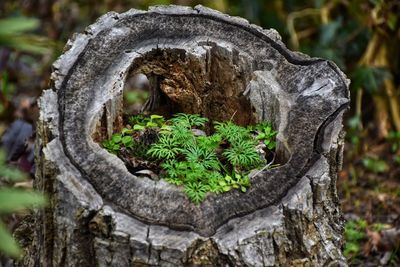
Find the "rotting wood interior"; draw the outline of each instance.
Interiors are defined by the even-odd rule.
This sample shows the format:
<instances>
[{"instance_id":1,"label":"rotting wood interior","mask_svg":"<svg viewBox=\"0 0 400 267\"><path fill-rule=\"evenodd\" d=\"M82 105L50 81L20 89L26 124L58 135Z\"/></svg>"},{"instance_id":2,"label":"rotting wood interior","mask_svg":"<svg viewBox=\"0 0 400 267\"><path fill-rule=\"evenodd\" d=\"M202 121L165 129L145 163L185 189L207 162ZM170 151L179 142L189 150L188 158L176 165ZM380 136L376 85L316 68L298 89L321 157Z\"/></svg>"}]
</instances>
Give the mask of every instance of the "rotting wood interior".
<instances>
[{"instance_id":1,"label":"rotting wood interior","mask_svg":"<svg viewBox=\"0 0 400 267\"><path fill-rule=\"evenodd\" d=\"M252 64L245 57L241 57L235 49L228 50L215 44L208 44L204 58L197 56L178 48L154 49L134 59L125 79L124 91L133 90L131 81L135 79L140 75L145 75L148 83L139 90L148 90L148 97L141 107L130 108L123 100L123 93L119 93L111 102L120 109L112 124L112 132L118 132L126 125L128 116L140 113L162 115L166 118L170 118L176 113L180 112L192 114L199 114L211 121L233 121L240 126L252 125L258 122L256 111L247 97L243 94L252 77ZM107 134L107 106L93 136L97 142L111 137L109 129ZM283 164L288 161L287 151L282 153L277 149L275 163ZM213 131L211 122L206 129L209 134ZM274 128L278 129L277 122L272 121Z\"/></svg>"},{"instance_id":2,"label":"rotting wood interior","mask_svg":"<svg viewBox=\"0 0 400 267\"><path fill-rule=\"evenodd\" d=\"M147 76L150 83L150 99L143 108L145 112L159 114L168 117L178 112L197 114L215 121L227 121L231 119L239 125L247 125L256 123L256 117L250 102L243 94L247 83L250 79L249 74L246 70L247 66L240 65L238 55L235 56L235 52L229 53L218 46L214 46L207 50L205 59L194 56L181 49L155 49L136 59L131 66L131 74L141 73Z\"/></svg>"}]
</instances>

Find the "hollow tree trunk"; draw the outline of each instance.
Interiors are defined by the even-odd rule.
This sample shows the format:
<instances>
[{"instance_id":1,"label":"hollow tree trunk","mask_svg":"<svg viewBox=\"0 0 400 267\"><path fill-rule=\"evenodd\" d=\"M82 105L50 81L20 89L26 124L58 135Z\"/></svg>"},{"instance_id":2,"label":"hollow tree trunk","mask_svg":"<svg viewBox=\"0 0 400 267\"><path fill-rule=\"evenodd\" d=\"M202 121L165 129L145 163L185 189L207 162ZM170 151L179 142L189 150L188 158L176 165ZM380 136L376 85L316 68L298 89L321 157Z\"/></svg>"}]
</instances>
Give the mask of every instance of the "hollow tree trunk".
<instances>
[{"instance_id":1,"label":"hollow tree trunk","mask_svg":"<svg viewBox=\"0 0 400 267\"><path fill-rule=\"evenodd\" d=\"M163 6L144 11L132 10L122 14L108 13L86 29L85 33L75 35L67 45L67 50L54 65L52 88L44 92L40 102L41 113L37 134L37 168L36 187L49 195L51 202L46 211L36 213L35 234L30 252L20 264L26 266L323 266L346 265L341 249L343 225L336 190L336 175L341 166L343 143L342 116L349 103L348 82L344 75L332 62L289 51L282 43L276 31L262 29L240 18L231 17L200 6L194 8ZM131 72L143 73L157 81L157 104L160 109L164 105L177 111L195 113L220 121L232 119L243 125L265 120L271 121L279 133L277 137L277 155L282 166L253 173L249 190L245 193L234 191L218 195L210 194L199 206L191 203L181 189L162 180L155 181L129 173L122 161L102 148L96 141L108 137L122 126L122 91L125 79Z\"/></svg>"}]
</instances>

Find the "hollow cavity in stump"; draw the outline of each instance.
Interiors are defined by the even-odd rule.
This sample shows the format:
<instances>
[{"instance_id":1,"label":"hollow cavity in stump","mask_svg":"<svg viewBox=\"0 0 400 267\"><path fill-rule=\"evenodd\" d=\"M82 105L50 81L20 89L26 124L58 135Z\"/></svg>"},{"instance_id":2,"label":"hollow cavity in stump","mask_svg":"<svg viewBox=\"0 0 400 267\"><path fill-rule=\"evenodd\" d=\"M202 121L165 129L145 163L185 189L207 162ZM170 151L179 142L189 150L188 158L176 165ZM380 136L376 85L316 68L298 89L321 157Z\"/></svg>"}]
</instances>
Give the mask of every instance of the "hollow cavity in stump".
<instances>
[{"instance_id":1,"label":"hollow cavity in stump","mask_svg":"<svg viewBox=\"0 0 400 267\"><path fill-rule=\"evenodd\" d=\"M108 25L86 43L83 50L72 50L73 57L65 67L59 66L62 79L56 81L58 105L60 141L67 157L103 199L128 215L149 224L165 225L173 229L192 230L202 235L209 236L231 219L249 214L279 202L307 173L329 147L326 141L331 137L326 130L340 117L348 102L346 91L347 85L341 73L332 63L319 59L313 59L288 51L283 45L275 32L247 26L238 20L227 23L225 17L192 12L185 9L184 14L176 15L155 12L108 17L112 26ZM121 160L111 155L93 141L109 138L123 127L122 104L122 89L129 72L145 74L160 94L147 103L144 109L155 110L166 106L166 113L171 114L175 112L198 113L211 119L222 121L229 120L235 111L234 121L244 126L259 121L271 121L278 132L276 154L284 164L277 168L262 171L251 180L253 185L244 195L234 191L216 196L211 194L199 206L193 205L181 191L165 182L139 178L129 173Z\"/></svg>"},{"instance_id":2,"label":"hollow cavity in stump","mask_svg":"<svg viewBox=\"0 0 400 267\"><path fill-rule=\"evenodd\" d=\"M162 140L169 140L174 143L182 143L186 140L174 140L169 137L176 134L173 130L170 136L160 129L164 126L175 130L176 126L171 120L164 125L164 117L158 125L151 120L158 115L146 118L141 115L131 117L132 114L125 113L122 131L115 130L111 139L103 142L103 146L110 152L117 154L124 162L130 172L138 176L145 176L154 180L159 180L161 175L173 184L180 185L184 184L186 193L191 196L189 192L202 193L201 197L193 200L198 204L204 197L206 192L222 193L234 188L246 192L250 184L249 177L249 167L264 169L270 166L275 158L275 137L276 133L269 124L259 124L255 127L251 128L255 123L257 115L248 97L243 94L250 78L249 73L245 71L248 67L244 58L240 58L238 51L219 47L214 43L209 42L199 45L205 52L205 57L199 57L182 49L154 49L133 61L125 82L124 90L132 90L132 84L128 82L136 79L141 75L145 75L147 83L138 90L148 89L148 99L140 108L136 105L136 114L160 114L167 118L171 118L173 114L196 114L207 117L208 122L204 121L204 125L189 125L193 135L186 137L195 140L195 145L170 148L180 150L174 157L164 158L159 154L155 154L157 145L161 132ZM230 135L237 135L243 131L247 132L235 145L228 139L232 136L223 137L220 132L215 136L213 122L229 121L246 127L237 127L232 123L224 123L225 127L241 130ZM192 162L180 161L179 166L177 159L189 158L194 152L205 154L202 158L207 156L213 158L214 167L204 167L204 162ZM206 142L219 138L212 149L202 147L198 144L197 136L202 132L209 135ZM186 177L189 173L195 174L199 167L203 176L188 183ZM205 180L208 176L215 177L215 182L211 185ZM181 165L181 171L177 174L183 174L185 178L178 179L176 172ZM226 158L226 153L237 154L236 158ZM264 131L268 128L270 136L266 137ZM182 170L182 163L187 163L186 169ZM132 111L132 107L125 106L125 110ZM235 160L236 165L228 159ZM146 128L146 122L151 126ZM223 171L219 168L224 165ZM120 124L115 125L121 129ZM178 116L175 121L183 116ZM255 169L253 174L258 173ZM247 150L243 150L247 145Z\"/></svg>"},{"instance_id":3,"label":"hollow cavity in stump","mask_svg":"<svg viewBox=\"0 0 400 267\"><path fill-rule=\"evenodd\" d=\"M150 82L150 98L143 107L145 111L165 115L181 112L191 114L199 114L212 120L221 121L227 121L231 119L239 125L247 125L256 123L256 116L249 100L243 94L250 77L246 60L240 58L236 50L229 51L210 42L198 47L205 50L205 57L199 57L180 49L155 49L145 54L134 61L131 67L131 73L141 73L146 75Z\"/></svg>"}]
</instances>

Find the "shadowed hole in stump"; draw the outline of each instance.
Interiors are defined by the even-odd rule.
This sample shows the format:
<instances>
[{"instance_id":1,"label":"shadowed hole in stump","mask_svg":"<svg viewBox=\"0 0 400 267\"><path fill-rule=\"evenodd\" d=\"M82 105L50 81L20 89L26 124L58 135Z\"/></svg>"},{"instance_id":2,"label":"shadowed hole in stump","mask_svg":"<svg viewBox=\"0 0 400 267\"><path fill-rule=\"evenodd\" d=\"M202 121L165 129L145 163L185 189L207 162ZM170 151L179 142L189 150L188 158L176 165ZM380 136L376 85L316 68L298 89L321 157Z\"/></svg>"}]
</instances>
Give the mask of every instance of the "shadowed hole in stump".
<instances>
[{"instance_id":1,"label":"shadowed hole in stump","mask_svg":"<svg viewBox=\"0 0 400 267\"><path fill-rule=\"evenodd\" d=\"M181 112L200 115L214 121L227 121L231 119L238 124L244 126L256 123L256 117L250 102L246 98L243 93L251 77L247 72L252 67L247 63L242 65L237 53L224 50L217 46L207 48L201 56L190 54L181 49L155 49L134 60L131 69L131 73L140 73L146 75L149 81L150 98L143 108L144 112L163 115L169 118L173 113Z\"/></svg>"},{"instance_id":2,"label":"shadowed hole in stump","mask_svg":"<svg viewBox=\"0 0 400 267\"><path fill-rule=\"evenodd\" d=\"M117 97L123 96L123 126L118 122L114 124L113 133L119 133L123 127L128 125L133 126L128 119L133 115L143 114L147 115L156 114L168 119L177 113L197 114L210 120L205 129L208 135L214 133L212 121L225 122L230 120L241 126L255 125L261 116L255 110L261 110L254 107L248 97L243 94L253 77L254 65L248 57L239 54L235 49L222 47L208 43L192 53L176 48L154 49L135 58L132 63L125 81L123 93ZM160 167L144 155L145 147L138 147L139 154L133 156L123 152L119 155L125 163L129 171L135 174L143 169L152 170L156 173L160 173ZM273 153L267 155L267 163L275 159L274 164L282 165L288 160L289 154L283 146L279 146L279 139L275 156ZM148 144L157 141L157 134L147 128L143 136L133 136L137 139ZM270 108L278 114L270 114L269 118L279 117L279 108ZM279 120L270 121L276 131L279 127ZM279 105L276 103L263 103L263 105ZM137 161L141 156L145 157L143 161ZM146 176L153 176L151 173Z\"/></svg>"},{"instance_id":3,"label":"shadowed hole in stump","mask_svg":"<svg viewBox=\"0 0 400 267\"><path fill-rule=\"evenodd\" d=\"M150 93L149 88L149 81L146 76L147 75L141 74L135 74L127 77L124 85L123 94L123 98L124 114L130 115L135 114L139 114L144 104L148 98Z\"/></svg>"}]
</instances>

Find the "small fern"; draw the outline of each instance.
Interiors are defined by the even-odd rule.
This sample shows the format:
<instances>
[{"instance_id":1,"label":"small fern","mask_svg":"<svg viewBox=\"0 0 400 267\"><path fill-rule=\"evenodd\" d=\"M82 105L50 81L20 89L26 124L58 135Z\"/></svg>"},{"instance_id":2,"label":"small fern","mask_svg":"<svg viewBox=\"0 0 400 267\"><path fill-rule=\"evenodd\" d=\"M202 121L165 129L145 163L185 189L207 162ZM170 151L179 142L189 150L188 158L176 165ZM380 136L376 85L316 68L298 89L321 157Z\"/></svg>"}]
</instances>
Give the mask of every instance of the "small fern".
<instances>
[{"instance_id":1,"label":"small fern","mask_svg":"<svg viewBox=\"0 0 400 267\"><path fill-rule=\"evenodd\" d=\"M239 140L230 148L226 150L223 154L233 166L242 166L246 168L251 167L261 162L259 155L255 149L255 145L256 145L254 141L243 140Z\"/></svg>"},{"instance_id":2,"label":"small fern","mask_svg":"<svg viewBox=\"0 0 400 267\"><path fill-rule=\"evenodd\" d=\"M190 114L178 113L171 120L166 120L160 115L145 116L141 115L129 117L129 125L119 133L114 134L110 140L103 141L102 145L110 152L126 158L132 156L141 159L157 159L162 169L161 174L164 179L170 183L179 186L183 186L185 192L191 201L197 204L204 200L208 192L217 193L223 193L235 189L246 192L250 185L248 174L251 169L260 167L266 162L256 150L256 146L263 142L269 150L275 149L275 139L277 132L273 130L271 123L260 123L253 127L244 127L236 125L232 121L224 122L214 122L215 133L208 136L197 136L193 133L205 126L208 120L196 114Z\"/></svg>"},{"instance_id":3,"label":"small fern","mask_svg":"<svg viewBox=\"0 0 400 267\"><path fill-rule=\"evenodd\" d=\"M244 140L249 138L250 134L250 130L244 127L239 126L230 121L224 123L216 122L214 126L217 133L220 135L229 142L233 144L239 141Z\"/></svg>"},{"instance_id":4,"label":"small fern","mask_svg":"<svg viewBox=\"0 0 400 267\"><path fill-rule=\"evenodd\" d=\"M220 183L224 178L224 176L219 173L214 171L210 173L208 179L208 183L209 191L215 193L222 193L224 192L223 187Z\"/></svg>"},{"instance_id":5,"label":"small fern","mask_svg":"<svg viewBox=\"0 0 400 267\"><path fill-rule=\"evenodd\" d=\"M174 124L171 128L171 132L169 136L176 142L180 144L184 147L192 147L195 141L195 138L190 128L186 125L182 123L176 123L178 124Z\"/></svg>"},{"instance_id":6,"label":"small fern","mask_svg":"<svg viewBox=\"0 0 400 267\"><path fill-rule=\"evenodd\" d=\"M161 136L158 142L152 145L150 149L148 150L147 154L148 154L155 158L160 159L172 159L181 152L182 152L182 149L178 147L178 143L174 139L167 136Z\"/></svg>"},{"instance_id":7,"label":"small fern","mask_svg":"<svg viewBox=\"0 0 400 267\"><path fill-rule=\"evenodd\" d=\"M191 128L195 126L200 127L200 126L204 126L207 121L208 123L208 119L206 118L200 117L200 115L196 114L188 114L182 113L178 113L173 116L175 117L170 120L173 124L182 124L188 127L189 128Z\"/></svg>"},{"instance_id":8,"label":"small fern","mask_svg":"<svg viewBox=\"0 0 400 267\"><path fill-rule=\"evenodd\" d=\"M217 134L215 134L211 136L201 136L197 137L197 144L202 150L211 151L215 151L219 146L222 140L222 139L221 135Z\"/></svg>"},{"instance_id":9,"label":"small fern","mask_svg":"<svg viewBox=\"0 0 400 267\"><path fill-rule=\"evenodd\" d=\"M196 204L198 204L203 201L205 197L208 190L207 186L200 183L199 183L190 182L186 184L184 190L185 192L191 200L193 202Z\"/></svg>"},{"instance_id":10,"label":"small fern","mask_svg":"<svg viewBox=\"0 0 400 267\"><path fill-rule=\"evenodd\" d=\"M186 159L188 162L199 163L203 165L206 169L211 169L220 170L220 163L217 157L217 154L213 151L208 151L196 146L184 150L183 154L185 155Z\"/></svg>"}]
</instances>

